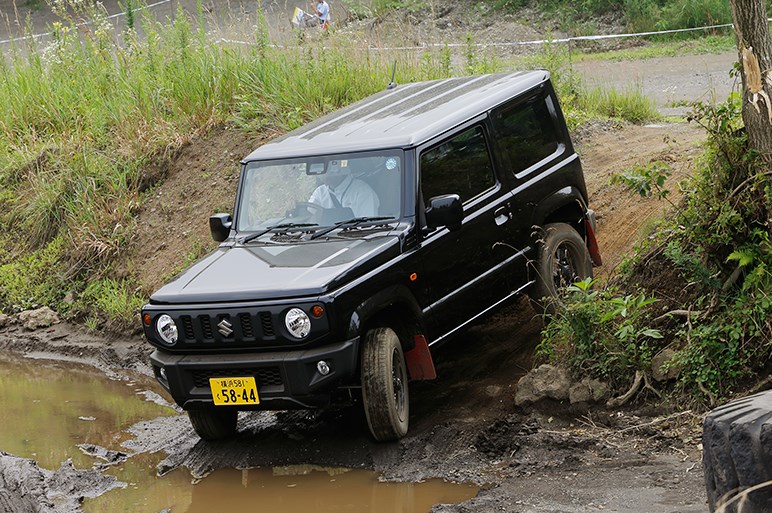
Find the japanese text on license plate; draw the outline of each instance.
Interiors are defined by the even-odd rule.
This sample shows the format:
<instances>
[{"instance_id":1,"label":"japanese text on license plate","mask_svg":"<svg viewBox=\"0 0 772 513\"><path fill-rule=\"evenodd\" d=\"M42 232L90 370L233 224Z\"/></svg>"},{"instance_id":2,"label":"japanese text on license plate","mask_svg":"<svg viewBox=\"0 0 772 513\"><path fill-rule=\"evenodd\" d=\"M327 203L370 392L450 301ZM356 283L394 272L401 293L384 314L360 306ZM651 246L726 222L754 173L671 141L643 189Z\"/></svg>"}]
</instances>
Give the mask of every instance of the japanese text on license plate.
<instances>
[{"instance_id":1,"label":"japanese text on license plate","mask_svg":"<svg viewBox=\"0 0 772 513\"><path fill-rule=\"evenodd\" d=\"M212 393L213 403L219 406L242 405L250 405L259 404L259 398L254 377L230 377L228 378L210 378L209 382Z\"/></svg>"}]
</instances>

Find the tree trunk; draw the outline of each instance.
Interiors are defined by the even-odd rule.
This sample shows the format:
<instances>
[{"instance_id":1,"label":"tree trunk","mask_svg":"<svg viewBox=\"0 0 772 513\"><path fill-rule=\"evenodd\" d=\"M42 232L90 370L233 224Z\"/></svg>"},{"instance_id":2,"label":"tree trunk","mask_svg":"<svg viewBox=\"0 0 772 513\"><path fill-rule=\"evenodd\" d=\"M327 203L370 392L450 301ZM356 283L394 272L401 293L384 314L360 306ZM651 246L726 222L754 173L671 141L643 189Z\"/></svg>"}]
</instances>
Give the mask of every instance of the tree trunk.
<instances>
[{"instance_id":1,"label":"tree trunk","mask_svg":"<svg viewBox=\"0 0 772 513\"><path fill-rule=\"evenodd\" d=\"M765 0L731 0L731 4L739 57L742 71L743 97L742 116L748 135L751 148L758 150L767 163L772 163L772 40L767 20Z\"/></svg>"}]
</instances>

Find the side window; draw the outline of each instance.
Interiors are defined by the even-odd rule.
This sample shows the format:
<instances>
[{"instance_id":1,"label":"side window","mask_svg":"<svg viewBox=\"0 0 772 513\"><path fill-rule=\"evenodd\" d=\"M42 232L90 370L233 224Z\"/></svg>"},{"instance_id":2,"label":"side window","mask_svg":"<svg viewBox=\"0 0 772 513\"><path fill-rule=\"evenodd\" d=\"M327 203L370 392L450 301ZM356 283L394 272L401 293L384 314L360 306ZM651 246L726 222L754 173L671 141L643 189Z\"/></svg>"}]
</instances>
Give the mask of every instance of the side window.
<instances>
[{"instance_id":1,"label":"side window","mask_svg":"<svg viewBox=\"0 0 772 513\"><path fill-rule=\"evenodd\" d=\"M494 114L493 122L502 150L507 157L513 168L513 172L517 173L536 163L555 152L559 145L559 137L547 104L543 98L539 98L513 107L506 107Z\"/></svg>"},{"instance_id":2,"label":"side window","mask_svg":"<svg viewBox=\"0 0 772 513\"><path fill-rule=\"evenodd\" d=\"M420 159L421 187L425 201L432 197L444 194L458 194L463 203L492 187L495 183L492 165L483 129L479 126L475 126L436 146L422 153Z\"/></svg>"}]
</instances>

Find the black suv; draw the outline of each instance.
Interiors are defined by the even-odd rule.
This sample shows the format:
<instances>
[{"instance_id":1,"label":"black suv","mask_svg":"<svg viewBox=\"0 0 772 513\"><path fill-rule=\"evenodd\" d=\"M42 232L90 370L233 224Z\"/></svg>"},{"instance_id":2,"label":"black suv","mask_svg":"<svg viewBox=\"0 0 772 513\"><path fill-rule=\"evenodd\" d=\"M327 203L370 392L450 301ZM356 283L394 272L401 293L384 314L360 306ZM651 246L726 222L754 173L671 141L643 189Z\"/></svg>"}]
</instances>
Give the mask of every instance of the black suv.
<instances>
[{"instance_id":1,"label":"black suv","mask_svg":"<svg viewBox=\"0 0 772 513\"><path fill-rule=\"evenodd\" d=\"M384 91L324 117L259 148L243 160L234 214L218 214L210 217L210 228L220 246L156 292L142 311L144 333L155 349L150 358L157 379L188 414L197 433L206 440L235 434L238 410L316 408L361 399L372 436L381 441L398 439L407 433L409 412L408 381L435 377L432 355L443 342L528 291L536 301L555 295L563 285L591 276L593 264L600 264L580 161L572 146L558 102L546 70L455 78L402 85Z\"/></svg>"}]
</instances>

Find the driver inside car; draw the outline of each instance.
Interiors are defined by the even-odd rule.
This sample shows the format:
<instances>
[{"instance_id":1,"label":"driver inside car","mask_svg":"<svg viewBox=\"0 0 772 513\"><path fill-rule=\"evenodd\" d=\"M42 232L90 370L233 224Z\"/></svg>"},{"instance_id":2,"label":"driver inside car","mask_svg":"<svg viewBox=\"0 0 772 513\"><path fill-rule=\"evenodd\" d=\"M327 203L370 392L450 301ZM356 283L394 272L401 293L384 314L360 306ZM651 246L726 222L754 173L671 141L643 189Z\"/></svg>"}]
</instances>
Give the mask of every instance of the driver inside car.
<instances>
[{"instance_id":1,"label":"driver inside car","mask_svg":"<svg viewBox=\"0 0 772 513\"><path fill-rule=\"evenodd\" d=\"M373 189L364 181L352 176L346 160L334 160L329 162L326 172L321 175L322 184L316 188L309 199L309 203L314 203L326 209L350 208L355 217L372 217L378 215L379 205L379 198Z\"/></svg>"}]
</instances>

